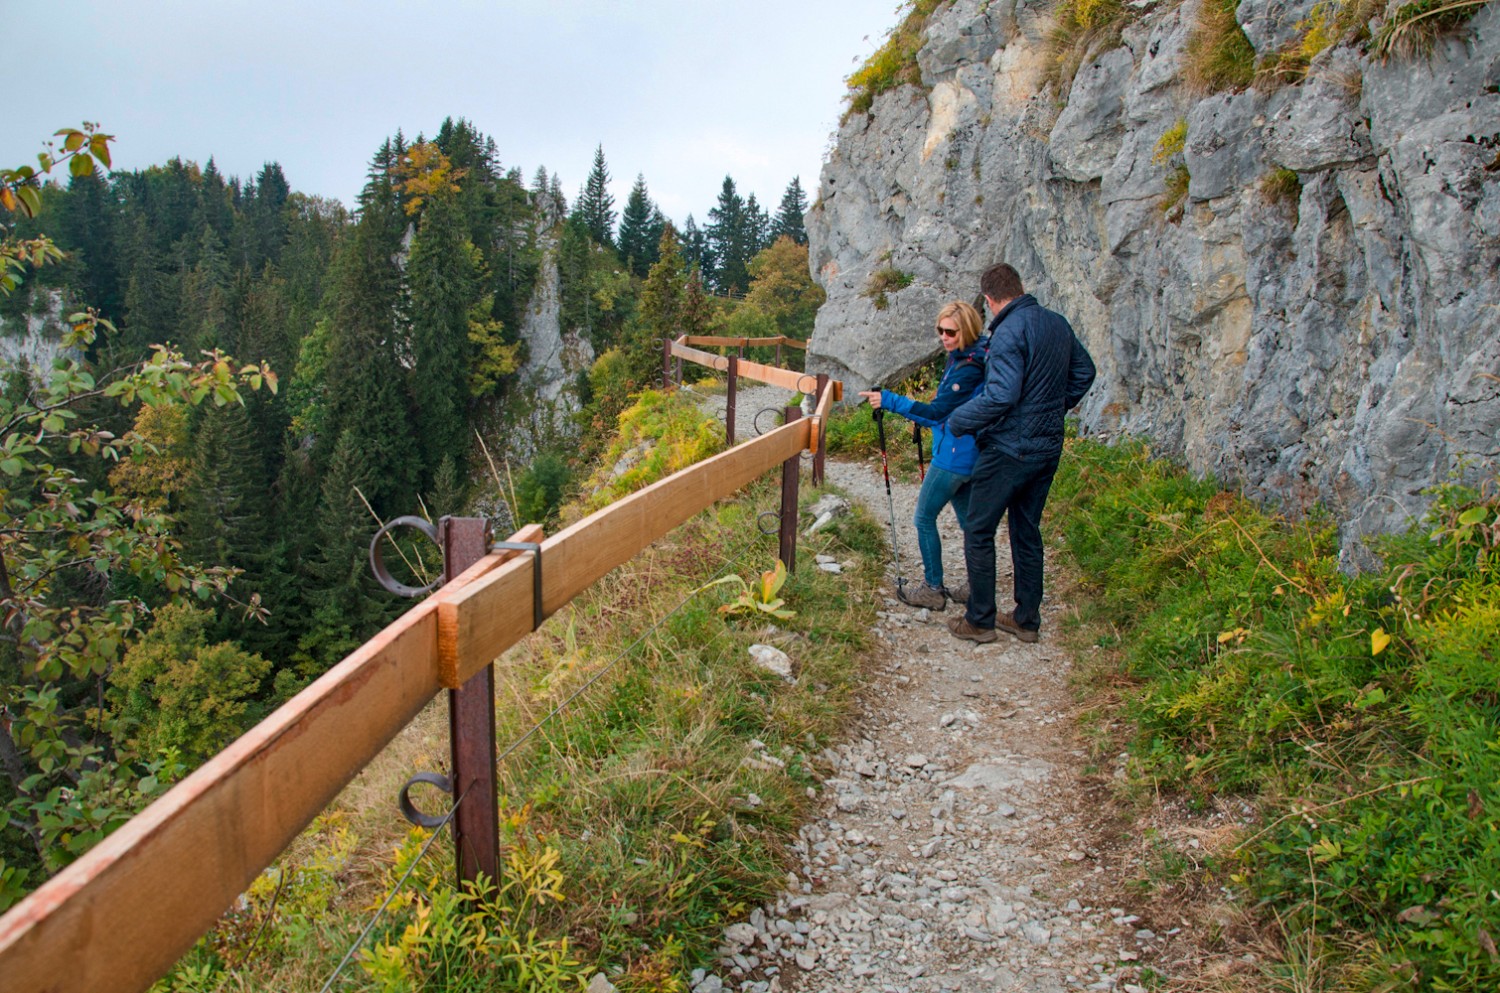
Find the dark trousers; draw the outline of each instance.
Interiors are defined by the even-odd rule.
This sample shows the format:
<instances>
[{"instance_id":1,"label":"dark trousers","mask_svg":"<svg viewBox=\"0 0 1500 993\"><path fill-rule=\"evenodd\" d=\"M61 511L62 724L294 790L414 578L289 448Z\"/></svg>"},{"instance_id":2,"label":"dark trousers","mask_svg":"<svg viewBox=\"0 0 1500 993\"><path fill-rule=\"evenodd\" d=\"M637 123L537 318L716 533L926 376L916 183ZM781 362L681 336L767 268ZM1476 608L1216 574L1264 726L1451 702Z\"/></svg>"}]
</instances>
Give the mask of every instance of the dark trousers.
<instances>
[{"instance_id":1,"label":"dark trousers","mask_svg":"<svg viewBox=\"0 0 1500 993\"><path fill-rule=\"evenodd\" d=\"M1021 461L991 448L981 451L970 480L968 527L963 536L970 591L966 619L977 628L994 629L996 616L996 561L995 536L1001 516L1006 515L1013 568L1015 609L1012 617L1021 628L1036 630L1040 625L1040 606L1043 595L1043 545L1039 523L1059 460L1055 459L1039 462Z\"/></svg>"}]
</instances>

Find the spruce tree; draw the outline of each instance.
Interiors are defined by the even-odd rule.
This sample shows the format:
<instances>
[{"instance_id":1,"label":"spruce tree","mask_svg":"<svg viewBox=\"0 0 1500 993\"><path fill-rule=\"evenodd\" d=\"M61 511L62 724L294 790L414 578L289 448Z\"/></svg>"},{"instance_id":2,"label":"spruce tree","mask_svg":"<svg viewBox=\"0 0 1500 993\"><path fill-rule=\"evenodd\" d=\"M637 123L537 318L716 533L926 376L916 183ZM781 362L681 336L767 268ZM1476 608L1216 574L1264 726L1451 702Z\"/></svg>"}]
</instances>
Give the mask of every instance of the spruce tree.
<instances>
[{"instance_id":1,"label":"spruce tree","mask_svg":"<svg viewBox=\"0 0 1500 993\"><path fill-rule=\"evenodd\" d=\"M668 224L660 237L658 249L659 259L652 267L642 289L636 325L637 333L633 335L628 359L632 377L637 382L645 382L656 365L660 352L660 341L664 338L674 338L682 333L682 312L688 277L688 268L683 259L675 230Z\"/></svg>"},{"instance_id":2,"label":"spruce tree","mask_svg":"<svg viewBox=\"0 0 1500 993\"><path fill-rule=\"evenodd\" d=\"M374 487L380 470L378 461L368 458L354 432L346 429L338 439L324 475L315 533L317 546L308 569L309 602L314 610L294 655L298 674L305 680L320 673L354 649L379 628L389 606L368 570L368 544L376 527L360 496Z\"/></svg>"},{"instance_id":3,"label":"spruce tree","mask_svg":"<svg viewBox=\"0 0 1500 993\"><path fill-rule=\"evenodd\" d=\"M743 235L743 252L748 264L765 248L770 244L771 219L760 205L756 197L752 192L745 201L745 221Z\"/></svg>"},{"instance_id":4,"label":"spruce tree","mask_svg":"<svg viewBox=\"0 0 1500 993\"><path fill-rule=\"evenodd\" d=\"M343 245L335 266L323 393L326 410L325 435L319 439L319 465L325 466L335 440L346 432L375 469L366 492L376 509L386 517L414 511L421 465L418 442L413 433L403 361L408 345L396 332L402 278L396 260L406 226L392 175L377 166L361 197L361 219ZM392 150L389 142L381 153Z\"/></svg>"},{"instance_id":5,"label":"spruce tree","mask_svg":"<svg viewBox=\"0 0 1500 993\"><path fill-rule=\"evenodd\" d=\"M588 233L598 244L613 247L614 243L613 237L615 218L612 196L608 193L608 183L610 179L601 145L596 148L593 165L575 207L575 215L581 219Z\"/></svg>"},{"instance_id":6,"label":"spruce tree","mask_svg":"<svg viewBox=\"0 0 1500 993\"><path fill-rule=\"evenodd\" d=\"M468 447L469 312L482 292L476 248L467 240L457 195L445 191L429 199L407 265L412 356L411 383L416 432L422 454L424 490L429 489L440 464L447 460L462 472Z\"/></svg>"},{"instance_id":7,"label":"spruce tree","mask_svg":"<svg viewBox=\"0 0 1500 993\"><path fill-rule=\"evenodd\" d=\"M801 186L799 177L794 177L786 189L778 209L772 228L772 241L783 236L791 238L794 243L805 246L808 240L805 228L805 213L808 205L806 196Z\"/></svg>"},{"instance_id":8,"label":"spruce tree","mask_svg":"<svg viewBox=\"0 0 1500 993\"><path fill-rule=\"evenodd\" d=\"M653 220L661 217L650 200L643 175L638 175L621 218L619 233L619 251L634 274L642 278L646 277L657 257L658 242L661 234L659 229L653 233Z\"/></svg>"},{"instance_id":9,"label":"spruce tree","mask_svg":"<svg viewBox=\"0 0 1500 993\"><path fill-rule=\"evenodd\" d=\"M736 295L744 293L748 286L749 278L747 266L751 256L746 254L747 240L747 223L745 202L737 192L733 179L726 175L715 207L709 211L709 223L706 233L716 261L713 283L714 289L720 293Z\"/></svg>"},{"instance_id":10,"label":"spruce tree","mask_svg":"<svg viewBox=\"0 0 1500 993\"><path fill-rule=\"evenodd\" d=\"M693 216L689 214L686 219L680 237L682 254L686 265L699 271L701 278L712 284L716 270L716 260L711 246L705 233L698 226Z\"/></svg>"},{"instance_id":11,"label":"spruce tree","mask_svg":"<svg viewBox=\"0 0 1500 993\"><path fill-rule=\"evenodd\" d=\"M690 270L684 292L680 314L681 333L689 335L698 336L710 334L715 326L715 314L700 272L695 266Z\"/></svg>"}]
</instances>

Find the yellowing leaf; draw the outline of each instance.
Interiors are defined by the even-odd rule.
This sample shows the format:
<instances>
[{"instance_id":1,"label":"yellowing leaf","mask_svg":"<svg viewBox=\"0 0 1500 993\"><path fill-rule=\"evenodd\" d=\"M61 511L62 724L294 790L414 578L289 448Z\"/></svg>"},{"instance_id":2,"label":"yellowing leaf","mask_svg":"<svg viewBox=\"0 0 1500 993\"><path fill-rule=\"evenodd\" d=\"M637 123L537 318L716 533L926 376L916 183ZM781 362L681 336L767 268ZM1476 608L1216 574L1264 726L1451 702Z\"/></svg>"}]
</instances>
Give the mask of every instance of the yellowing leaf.
<instances>
[{"instance_id":1,"label":"yellowing leaf","mask_svg":"<svg viewBox=\"0 0 1500 993\"><path fill-rule=\"evenodd\" d=\"M1377 628L1371 635L1371 650L1372 656L1379 655L1388 646L1391 641L1391 635L1387 633L1381 628Z\"/></svg>"}]
</instances>

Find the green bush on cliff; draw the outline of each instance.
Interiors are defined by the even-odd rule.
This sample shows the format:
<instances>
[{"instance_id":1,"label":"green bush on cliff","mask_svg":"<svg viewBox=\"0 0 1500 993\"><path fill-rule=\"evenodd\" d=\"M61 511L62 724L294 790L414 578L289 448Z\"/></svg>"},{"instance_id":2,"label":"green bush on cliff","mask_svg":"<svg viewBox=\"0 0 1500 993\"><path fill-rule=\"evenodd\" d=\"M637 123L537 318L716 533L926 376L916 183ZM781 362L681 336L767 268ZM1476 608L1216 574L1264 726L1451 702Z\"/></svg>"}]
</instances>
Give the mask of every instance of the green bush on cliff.
<instances>
[{"instance_id":1,"label":"green bush on cliff","mask_svg":"<svg viewBox=\"0 0 1500 993\"><path fill-rule=\"evenodd\" d=\"M933 13L948 0L906 0L896 11L906 11L900 23L893 29L884 42L846 81L849 88L849 103L842 120L854 115L868 113L876 96L904 84L920 85L921 79L916 57L924 41L927 23Z\"/></svg>"}]
</instances>

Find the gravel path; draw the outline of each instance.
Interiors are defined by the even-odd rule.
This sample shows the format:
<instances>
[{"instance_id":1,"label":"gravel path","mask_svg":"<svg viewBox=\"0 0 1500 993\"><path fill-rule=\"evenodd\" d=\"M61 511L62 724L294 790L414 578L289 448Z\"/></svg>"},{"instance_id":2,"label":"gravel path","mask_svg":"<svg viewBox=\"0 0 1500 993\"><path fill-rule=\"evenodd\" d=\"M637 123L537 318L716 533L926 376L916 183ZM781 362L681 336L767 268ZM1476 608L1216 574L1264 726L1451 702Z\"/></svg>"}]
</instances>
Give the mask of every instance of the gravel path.
<instances>
[{"instance_id":1,"label":"gravel path","mask_svg":"<svg viewBox=\"0 0 1500 993\"><path fill-rule=\"evenodd\" d=\"M749 993L988 991L1141 990L1136 981L1142 964L1159 960L1178 932L1153 933L1131 911L1125 883L1139 870L1138 853L1105 813L1099 786L1080 777L1088 760L1078 740L1067 681L1072 662L1055 633L1066 590L1050 589L1040 643L1026 646L1004 635L993 645L976 646L953 638L943 622L961 608L937 615L896 601L892 581L874 629L880 646L870 663L871 684L843 741L819 756L824 775L818 810L793 845L787 888L776 901L726 929L718 970L692 976L694 993L740 990ZM830 460L827 480L887 523L890 515L880 466ZM911 520L918 486L892 482L903 573L921 578ZM949 510L940 523L949 582L963 578L961 536ZM760 387L741 391L737 406L741 425L759 409L786 404L786 392ZM1002 548L1002 602L1008 599L1008 561Z\"/></svg>"}]
</instances>

